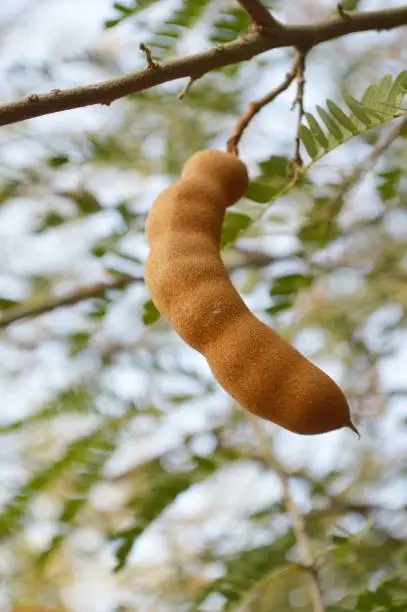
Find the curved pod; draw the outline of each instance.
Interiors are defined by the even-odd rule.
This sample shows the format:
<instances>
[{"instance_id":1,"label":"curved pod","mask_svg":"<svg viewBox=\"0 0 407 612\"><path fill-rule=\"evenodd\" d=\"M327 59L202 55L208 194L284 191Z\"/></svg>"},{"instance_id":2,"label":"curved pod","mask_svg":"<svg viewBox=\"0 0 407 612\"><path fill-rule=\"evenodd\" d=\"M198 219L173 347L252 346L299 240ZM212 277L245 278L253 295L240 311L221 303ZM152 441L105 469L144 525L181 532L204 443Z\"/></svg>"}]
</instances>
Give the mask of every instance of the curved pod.
<instances>
[{"instance_id":1,"label":"curved pod","mask_svg":"<svg viewBox=\"0 0 407 612\"><path fill-rule=\"evenodd\" d=\"M222 387L243 407L252 413L298 434L319 434L347 426L356 431L351 422L347 400L335 382L251 313L232 284L220 256L220 238L226 208L237 202L244 194L248 185L248 175L245 165L234 155L214 150L206 150L197 153L186 163L180 180L159 194L147 218L147 234L150 250L145 269L145 277L153 302L187 343L206 357L213 374Z\"/></svg>"}]
</instances>

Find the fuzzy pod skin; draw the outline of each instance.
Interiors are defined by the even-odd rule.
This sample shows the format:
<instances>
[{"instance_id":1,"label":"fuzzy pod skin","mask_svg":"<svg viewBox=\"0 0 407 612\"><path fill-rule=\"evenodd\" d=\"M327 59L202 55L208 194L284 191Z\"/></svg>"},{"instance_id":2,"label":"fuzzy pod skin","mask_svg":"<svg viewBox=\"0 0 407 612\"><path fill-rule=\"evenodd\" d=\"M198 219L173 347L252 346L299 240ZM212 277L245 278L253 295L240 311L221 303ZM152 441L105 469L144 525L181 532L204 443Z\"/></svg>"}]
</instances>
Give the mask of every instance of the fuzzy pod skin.
<instances>
[{"instance_id":1,"label":"fuzzy pod skin","mask_svg":"<svg viewBox=\"0 0 407 612\"><path fill-rule=\"evenodd\" d=\"M204 150L193 155L184 166L181 179L161 193L156 200L147 218L147 237L150 249L145 268L145 279L156 307L165 316L185 342L205 356L214 376L223 388L243 407L252 413L299 434L319 434L345 427L355 430L350 418L349 407L344 394L332 379L251 313L232 284L220 256L220 238L226 208L236 203L246 191L249 179L245 165L234 155L215 150Z\"/></svg>"}]
</instances>

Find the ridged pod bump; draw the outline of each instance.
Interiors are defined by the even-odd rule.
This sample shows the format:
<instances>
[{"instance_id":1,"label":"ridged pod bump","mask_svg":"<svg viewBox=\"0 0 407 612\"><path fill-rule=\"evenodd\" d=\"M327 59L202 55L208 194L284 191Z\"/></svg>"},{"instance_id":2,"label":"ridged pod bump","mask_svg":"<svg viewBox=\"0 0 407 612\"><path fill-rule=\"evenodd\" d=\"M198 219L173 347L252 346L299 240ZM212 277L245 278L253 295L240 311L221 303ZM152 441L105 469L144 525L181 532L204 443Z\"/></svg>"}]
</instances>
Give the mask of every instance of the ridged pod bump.
<instances>
[{"instance_id":1,"label":"ridged pod bump","mask_svg":"<svg viewBox=\"0 0 407 612\"><path fill-rule=\"evenodd\" d=\"M168 320L185 342L205 356L214 376L223 388L243 407L252 413L298 434L319 434L347 426L356 431L351 421L348 403L342 391L333 380L255 316L246 306L232 284L220 256L220 239L226 208L237 202L244 194L248 185L248 174L244 163L231 154L215 150L204 150L193 155L185 164L180 180L162 192L155 201L147 220L147 237L150 249L145 268L145 279L156 307Z\"/></svg>"}]
</instances>

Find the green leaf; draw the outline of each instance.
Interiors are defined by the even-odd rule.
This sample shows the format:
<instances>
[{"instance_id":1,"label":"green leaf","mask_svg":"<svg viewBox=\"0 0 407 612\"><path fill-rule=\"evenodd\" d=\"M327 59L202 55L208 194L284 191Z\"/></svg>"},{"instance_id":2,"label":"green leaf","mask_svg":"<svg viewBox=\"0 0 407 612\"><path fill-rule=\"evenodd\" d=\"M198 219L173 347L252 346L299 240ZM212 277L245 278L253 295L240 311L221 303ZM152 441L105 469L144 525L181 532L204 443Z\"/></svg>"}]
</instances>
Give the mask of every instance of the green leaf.
<instances>
[{"instance_id":1,"label":"green leaf","mask_svg":"<svg viewBox=\"0 0 407 612\"><path fill-rule=\"evenodd\" d=\"M72 356L76 355L86 348L89 344L90 334L89 332L76 332L67 336L67 340L69 341L70 345L70 352Z\"/></svg>"},{"instance_id":2,"label":"green leaf","mask_svg":"<svg viewBox=\"0 0 407 612\"><path fill-rule=\"evenodd\" d=\"M0 434L14 432L27 427L33 424L39 423L57 418L69 413L88 414L97 412L95 408L93 399L88 388L81 386L69 388L62 391L52 400L46 403L43 407L22 419L0 426Z\"/></svg>"},{"instance_id":3,"label":"green leaf","mask_svg":"<svg viewBox=\"0 0 407 612\"><path fill-rule=\"evenodd\" d=\"M58 213L54 211L48 211L45 215L40 226L38 226L36 231L39 233L51 227L57 227L63 224L67 220L63 216Z\"/></svg>"},{"instance_id":4,"label":"green leaf","mask_svg":"<svg viewBox=\"0 0 407 612\"><path fill-rule=\"evenodd\" d=\"M334 118L344 127L350 132L354 135L358 134L359 131L357 127L345 114L333 101L328 99L326 102L327 106L331 113Z\"/></svg>"},{"instance_id":5,"label":"green leaf","mask_svg":"<svg viewBox=\"0 0 407 612\"><path fill-rule=\"evenodd\" d=\"M298 233L298 238L303 242L308 243L312 243L322 248L328 244L338 236L339 230L337 223L334 221L323 222L319 220L307 222L304 226L302 226Z\"/></svg>"},{"instance_id":6,"label":"green leaf","mask_svg":"<svg viewBox=\"0 0 407 612\"><path fill-rule=\"evenodd\" d=\"M266 184L254 181L251 181L249 185L248 189L245 195L246 198L261 204L268 203L279 190L271 185Z\"/></svg>"},{"instance_id":7,"label":"green leaf","mask_svg":"<svg viewBox=\"0 0 407 612\"><path fill-rule=\"evenodd\" d=\"M239 212L229 211L225 214L225 218L222 230L221 241L221 248L222 248L229 244L234 242L237 238L240 232L246 229L251 223L251 218L244 214Z\"/></svg>"},{"instance_id":8,"label":"green leaf","mask_svg":"<svg viewBox=\"0 0 407 612\"><path fill-rule=\"evenodd\" d=\"M315 158L318 154L318 148L316 144L311 131L304 125L300 125L300 135L303 143L306 149L308 154L311 158Z\"/></svg>"},{"instance_id":9,"label":"green leaf","mask_svg":"<svg viewBox=\"0 0 407 612\"><path fill-rule=\"evenodd\" d=\"M372 119L368 116L360 102L354 98L351 94L347 92L344 88L342 91L342 96L345 102L352 112L356 118L368 128L372 127L373 123Z\"/></svg>"},{"instance_id":10,"label":"green leaf","mask_svg":"<svg viewBox=\"0 0 407 612\"><path fill-rule=\"evenodd\" d=\"M352 113L347 114L330 99L325 100L329 112L320 106L315 107L329 133L325 134L319 123L310 112L305 114L309 128L304 125L300 125L300 136L309 156L314 161L321 158L324 153L329 151L356 135L360 135L373 126L383 124L395 117L407 114L407 109L401 109L401 103L407 87L407 71L402 71L395 79L389 74L384 76L378 85L372 84L367 87L360 102L344 89L341 95ZM319 150L318 143L326 150L324 151Z\"/></svg>"},{"instance_id":11,"label":"green leaf","mask_svg":"<svg viewBox=\"0 0 407 612\"><path fill-rule=\"evenodd\" d=\"M245 596L263 577L268 576L269 572L279 571L286 562L286 555L295 543L294 535L290 532L277 538L270 544L232 554L229 558L223 559L225 570L224 575L199 591L195 599L187 610L191 612L197 612L202 609L201 605L211 593L221 593L226 600L225 610L233 610L238 608L230 608L226 604L235 604L242 601Z\"/></svg>"},{"instance_id":12,"label":"green leaf","mask_svg":"<svg viewBox=\"0 0 407 612\"><path fill-rule=\"evenodd\" d=\"M207 7L213 0L183 0L180 7L174 10L171 16L166 19L155 30L152 37L146 41L147 46L154 50L154 57L160 61L166 58L169 54L173 52L182 39L184 35L189 34L199 23Z\"/></svg>"},{"instance_id":13,"label":"green leaf","mask_svg":"<svg viewBox=\"0 0 407 612\"><path fill-rule=\"evenodd\" d=\"M79 209L82 214L86 215L99 212L101 210L101 206L95 195L87 190L83 189L81 190L75 190L64 192L60 194L71 199L74 203L75 202Z\"/></svg>"},{"instance_id":14,"label":"green leaf","mask_svg":"<svg viewBox=\"0 0 407 612\"><path fill-rule=\"evenodd\" d=\"M17 192L20 186L20 182L13 180L7 180L0 183L0 205L8 202Z\"/></svg>"},{"instance_id":15,"label":"green leaf","mask_svg":"<svg viewBox=\"0 0 407 612\"><path fill-rule=\"evenodd\" d=\"M54 536L49 546L40 555L38 561L40 565L46 562L53 553L60 548L72 528L77 517L82 509L86 506L89 494L92 488L98 481L102 479L104 466L115 449L115 444L109 427L105 427L101 430L99 438L94 439L93 445L89 449L82 468L75 471L71 485L72 493L65 503L57 521L59 533ZM114 420L112 424L116 424Z\"/></svg>"},{"instance_id":16,"label":"green leaf","mask_svg":"<svg viewBox=\"0 0 407 612\"><path fill-rule=\"evenodd\" d=\"M223 44L234 40L248 30L250 24L250 20L246 12L239 7L235 7L220 11L220 15L213 24L210 36L210 41L213 43Z\"/></svg>"},{"instance_id":17,"label":"green leaf","mask_svg":"<svg viewBox=\"0 0 407 612\"><path fill-rule=\"evenodd\" d=\"M271 306L267 308L266 308L265 312L270 315L272 316L280 313L291 308L293 304L292 299L282 299L277 301L275 298L274 302L276 302Z\"/></svg>"},{"instance_id":18,"label":"green leaf","mask_svg":"<svg viewBox=\"0 0 407 612\"><path fill-rule=\"evenodd\" d=\"M396 168L394 169L382 172L377 175L379 178L384 179L377 185L377 190L381 197L383 201L387 201L397 196L402 175L402 172L400 168Z\"/></svg>"},{"instance_id":19,"label":"green leaf","mask_svg":"<svg viewBox=\"0 0 407 612\"><path fill-rule=\"evenodd\" d=\"M96 430L90 434L71 443L65 451L61 459L56 461L41 471L35 474L19 489L14 497L2 510L0 518L0 540L11 535L15 529L19 527L19 523L25 513L29 503L37 494L48 486L62 474L72 467L73 463L77 467L84 462L86 463L87 452L100 435L100 430Z\"/></svg>"},{"instance_id":20,"label":"green leaf","mask_svg":"<svg viewBox=\"0 0 407 612\"><path fill-rule=\"evenodd\" d=\"M50 167L56 168L60 167L64 165L70 161L68 156L66 155L60 154L62 155L57 155L49 158L48 157L47 162Z\"/></svg>"},{"instance_id":21,"label":"green leaf","mask_svg":"<svg viewBox=\"0 0 407 612\"><path fill-rule=\"evenodd\" d=\"M129 15L133 14L134 9L133 9L130 7L126 6L121 3L117 2L116 1L113 5L114 8L118 11L125 15Z\"/></svg>"},{"instance_id":22,"label":"green leaf","mask_svg":"<svg viewBox=\"0 0 407 612\"><path fill-rule=\"evenodd\" d=\"M273 156L260 164L262 175L268 178L269 180L274 179L283 179L283 183L287 182L289 174L289 168L290 162L287 157L279 156ZM277 183L282 185L281 180Z\"/></svg>"},{"instance_id":23,"label":"green leaf","mask_svg":"<svg viewBox=\"0 0 407 612\"><path fill-rule=\"evenodd\" d=\"M216 462L200 459L194 462L194 466L190 471L170 472L163 467L161 460L154 459L140 466L133 480L134 494L128 505L135 519L134 524L127 529L114 533L110 537L111 541L119 543L116 552L116 561L115 572L121 570L124 566L129 553L136 540L144 531L178 496L192 485L205 479L218 468Z\"/></svg>"},{"instance_id":24,"label":"green leaf","mask_svg":"<svg viewBox=\"0 0 407 612\"><path fill-rule=\"evenodd\" d=\"M317 104L317 110L320 116L333 138L340 142L344 139L344 135L341 128L335 120L321 107Z\"/></svg>"},{"instance_id":25,"label":"green leaf","mask_svg":"<svg viewBox=\"0 0 407 612\"><path fill-rule=\"evenodd\" d=\"M316 138L325 149L328 149L329 145L329 142L318 122L311 113L307 112L305 115L312 133L313 137Z\"/></svg>"},{"instance_id":26,"label":"green leaf","mask_svg":"<svg viewBox=\"0 0 407 612\"><path fill-rule=\"evenodd\" d=\"M336 545L343 545L348 543L349 542L349 538L347 537L335 535L333 535L331 539L332 539L332 542Z\"/></svg>"},{"instance_id":27,"label":"green leaf","mask_svg":"<svg viewBox=\"0 0 407 612\"><path fill-rule=\"evenodd\" d=\"M160 318L160 314L158 310L151 300L147 300L143 305L143 309L142 320L145 325L151 325L156 322Z\"/></svg>"},{"instance_id":28,"label":"green leaf","mask_svg":"<svg viewBox=\"0 0 407 612\"><path fill-rule=\"evenodd\" d=\"M114 27L119 24L126 19L132 17L148 8L153 5L159 2L161 0L133 0L133 3L128 5L120 2L113 3L113 7L117 12L119 16L109 19L104 22L104 26L106 29Z\"/></svg>"},{"instance_id":29,"label":"green leaf","mask_svg":"<svg viewBox=\"0 0 407 612\"><path fill-rule=\"evenodd\" d=\"M271 296L280 296L298 292L301 289L311 286L313 280L313 276L309 275L299 274L291 274L279 277L273 279L272 287L269 292Z\"/></svg>"}]
</instances>

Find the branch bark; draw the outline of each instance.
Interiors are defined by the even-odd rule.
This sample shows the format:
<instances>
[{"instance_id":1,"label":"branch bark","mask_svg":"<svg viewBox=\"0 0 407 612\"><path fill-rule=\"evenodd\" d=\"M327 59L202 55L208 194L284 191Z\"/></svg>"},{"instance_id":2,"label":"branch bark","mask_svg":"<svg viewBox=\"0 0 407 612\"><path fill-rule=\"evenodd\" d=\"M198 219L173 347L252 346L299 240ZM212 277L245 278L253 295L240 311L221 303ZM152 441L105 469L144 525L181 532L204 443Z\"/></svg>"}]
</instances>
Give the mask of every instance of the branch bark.
<instances>
[{"instance_id":1,"label":"branch bark","mask_svg":"<svg viewBox=\"0 0 407 612\"><path fill-rule=\"evenodd\" d=\"M54 90L42 95L32 94L21 100L0 105L0 126L6 125L49 114L96 104L110 105L114 100L151 88L160 84L183 78L194 77L225 66L246 61L266 51L283 47L295 47L304 52L324 42L353 33L372 30L386 30L407 25L407 6L403 6L384 10L354 13L351 17L345 19L340 16L329 21L322 21L306 25L281 25L277 28L262 28L230 43L220 45L205 52L170 61L161 65L153 70L149 68L115 79L90 85L63 90Z\"/></svg>"},{"instance_id":2,"label":"branch bark","mask_svg":"<svg viewBox=\"0 0 407 612\"><path fill-rule=\"evenodd\" d=\"M121 276L110 281L92 284L77 288L66 294L61 296L47 296L34 300L29 300L7 310L0 312L0 328L4 328L12 323L22 319L31 318L38 316L65 306L73 305L88 299L102 296L105 292L110 290L121 289L133 283L144 283L144 277L139 277ZM235 254L243 260L234 264L227 265L227 269L231 272L238 269L250 267L259 268L265 267L273 263L275 259L261 252L249 251L241 251L236 249ZM288 257L284 256L278 260L280 261Z\"/></svg>"},{"instance_id":3,"label":"branch bark","mask_svg":"<svg viewBox=\"0 0 407 612\"><path fill-rule=\"evenodd\" d=\"M4 311L0 315L0 328L3 328L16 321L26 318L34 317L54 310L61 307L75 304L85 300L101 296L108 290L120 289L125 287L132 283L139 282L144 282L144 278L135 278L124 276L107 282L90 285L75 290L63 296L48 296L37 301L29 301Z\"/></svg>"}]
</instances>

